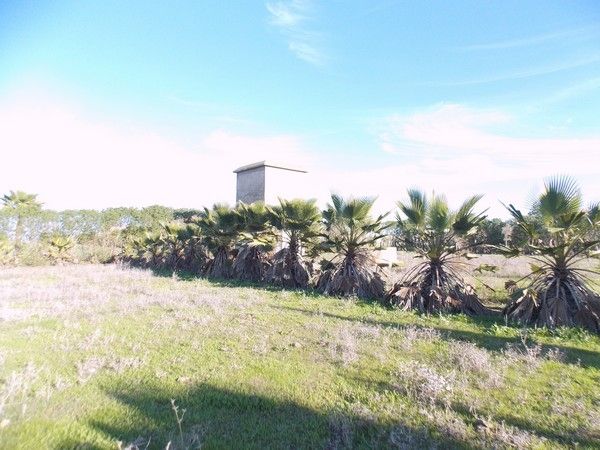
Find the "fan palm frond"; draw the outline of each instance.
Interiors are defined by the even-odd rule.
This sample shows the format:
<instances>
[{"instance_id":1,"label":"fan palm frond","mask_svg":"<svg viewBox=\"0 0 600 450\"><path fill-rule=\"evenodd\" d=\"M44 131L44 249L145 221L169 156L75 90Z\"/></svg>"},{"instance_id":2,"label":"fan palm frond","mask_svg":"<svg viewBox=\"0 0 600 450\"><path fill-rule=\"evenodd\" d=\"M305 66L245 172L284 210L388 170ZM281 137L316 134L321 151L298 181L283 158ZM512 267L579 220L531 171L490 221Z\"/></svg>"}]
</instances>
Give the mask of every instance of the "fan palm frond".
<instances>
[{"instance_id":1,"label":"fan palm frond","mask_svg":"<svg viewBox=\"0 0 600 450\"><path fill-rule=\"evenodd\" d=\"M427 226L436 232L442 233L449 228L452 217L446 199L442 196L434 195L429 203L427 210Z\"/></svg>"},{"instance_id":2,"label":"fan palm frond","mask_svg":"<svg viewBox=\"0 0 600 450\"><path fill-rule=\"evenodd\" d=\"M455 232L459 235L464 235L468 234L485 220L485 211L478 213L474 213L473 210L478 202L482 199L483 195L474 195L463 202L463 203L459 208L454 215L454 220L452 226Z\"/></svg>"},{"instance_id":3,"label":"fan palm frond","mask_svg":"<svg viewBox=\"0 0 600 450\"><path fill-rule=\"evenodd\" d=\"M408 192L409 202L407 203L397 202L398 207L405 216L412 226L418 227L422 227L425 225L427 206L428 208L427 198L424 192L417 189L410 189Z\"/></svg>"},{"instance_id":4,"label":"fan palm frond","mask_svg":"<svg viewBox=\"0 0 600 450\"><path fill-rule=\"evenodd\" d=\"M593 227L600 228L600 203L596 203L591 205L590 205L587 212L587 217L589 225L589 226Z\"/></svg>"},{"instance_id":5,"label":"fan palm frond","mask_svg":"<svg viewBox=\"0 0 600 450\"><path fill-rule=\"evenodd\" d=\"M571 216L578 213L581 210L582 200L581 192L576 182L573 178L566 176L558 176L549 178L545 182L544 191L539 197L536 202L536 208L547 225L553 226L562 225L562 218Z\"/></svg>"},{"instance_id":6,"label":"fan palm frond","mask_svg":"<svg viewBox=\"0 0 600 450\"><path fill-rule=\"evenodd\" d=\"M37 199L37 194L31 194L21 191L10 191L10 193L3 196L2 201L5 207L10 209L19 210L33 209L37 209L41 208L41 203Z\"/></svg>"}]
</instances>

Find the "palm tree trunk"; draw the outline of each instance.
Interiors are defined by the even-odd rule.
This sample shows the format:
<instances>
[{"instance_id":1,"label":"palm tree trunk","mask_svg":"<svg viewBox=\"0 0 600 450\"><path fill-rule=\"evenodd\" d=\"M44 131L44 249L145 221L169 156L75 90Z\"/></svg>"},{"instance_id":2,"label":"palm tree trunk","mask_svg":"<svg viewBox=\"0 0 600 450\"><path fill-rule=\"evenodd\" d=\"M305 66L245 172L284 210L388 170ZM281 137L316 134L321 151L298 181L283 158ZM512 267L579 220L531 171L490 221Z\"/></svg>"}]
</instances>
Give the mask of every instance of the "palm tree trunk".
<instances>
[{"instance_id":1,"label":"palm tree trunk","mask_svg":"<svg viewBox=\"0 0 600 450\"><path fill-rule=\"evenodd\" d=\"M21 214L17 213L17 218L15 230L15 236L14 241L15 253L17 254L19 253L21 248L22 230L23 225L22 222L22 218Z\"/></svg>"},{"instance_id":2,"label":"palm tree trunk","mask_svg":"<svg viewBox=\"0 0 600 450\"><path fill-rule=\"evenodd\" d=\"M296 269L298 261L298 254L299 250L298 241L296 236L291 236L288 247L288 250L286 254L286 264L290 274L292 282L295 285L297 282L297 276Z\"/></svg>"},{"instance_id":3,"label":"palm tree trunk","mask_svg":"<svg viewBox=\"0 0 600 450\"><path fill-rule=\"evenodd\" d=\"M229 250L225 247L219 247L215 252L213 261L211 262L207 273L209 277L220 278L226 279L231 277L231 269L229 259Z\"/></svg>"}]
</instances>

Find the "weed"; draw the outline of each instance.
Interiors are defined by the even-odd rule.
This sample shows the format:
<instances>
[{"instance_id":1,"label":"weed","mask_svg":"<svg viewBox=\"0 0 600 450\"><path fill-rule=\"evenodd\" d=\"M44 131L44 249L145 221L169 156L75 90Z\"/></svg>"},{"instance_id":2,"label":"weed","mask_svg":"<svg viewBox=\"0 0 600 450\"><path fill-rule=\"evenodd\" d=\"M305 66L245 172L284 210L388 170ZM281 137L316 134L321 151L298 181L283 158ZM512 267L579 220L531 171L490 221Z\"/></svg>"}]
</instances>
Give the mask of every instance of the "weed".
<instances>
[{"instance_id":1,"label":"weed","mask_svg":"<svg viewBox=\"0 0 600 450\"><path fill-rule=\"evenodd\" d=\"M344 367L358 360L359 357L357 349L357 340L351 328L346 325L338 330L330 344L330 350L332 358L336 361L341 363Z\"/></svg>"},{"instance_id":2,"label":"weed","mask_svg":"<svg viewBox=\"0 0 600 450\"><path fill-rule=\"evenodd\" d=\"M180 439L182 447L184 445L184 441L182 427L182 423L186 412L186 408L181 410L181 415L180 415L179 411L179 406L177 406L174 399L171 399L171 409L173 410L176 420L179 431Z\"/></svg>"},{"instance_id":3,"label":"weed","mask_svg":"<svg viewBox=\"0 0 600 450\"><path fill-rule=\"evenodd\" d=\"M429 366L411 360L401 365L394 374L394 384L398 390L412 399L431 406L437 403L441 403L448 405L450 401L450 394L454 391L456 380L456 376L455 372L450 372L446 374L441 374Z\"/></svg>"}]
</instances>

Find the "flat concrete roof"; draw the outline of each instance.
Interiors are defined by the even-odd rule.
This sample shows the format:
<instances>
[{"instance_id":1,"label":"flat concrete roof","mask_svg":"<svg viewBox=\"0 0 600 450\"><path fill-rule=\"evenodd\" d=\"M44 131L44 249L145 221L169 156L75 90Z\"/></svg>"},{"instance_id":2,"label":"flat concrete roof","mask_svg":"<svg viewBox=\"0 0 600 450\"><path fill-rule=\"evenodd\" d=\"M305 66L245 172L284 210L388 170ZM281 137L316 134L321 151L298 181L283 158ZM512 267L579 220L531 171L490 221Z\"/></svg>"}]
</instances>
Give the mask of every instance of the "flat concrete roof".
<instances>
[{"instance_id":1,"label":"flat concrete roof","mask_svg":"<svg viewBox=\"0 0 600 450\"><path fill-rule=\"evenodd\" d=\"M301 169L287 167L283 165L266 161L261 161L254 163L240 167L232 172L238 173L250 170L261 167L268 167L297 172L306 173L308 171Z\"/></svg>"}]
</instances>

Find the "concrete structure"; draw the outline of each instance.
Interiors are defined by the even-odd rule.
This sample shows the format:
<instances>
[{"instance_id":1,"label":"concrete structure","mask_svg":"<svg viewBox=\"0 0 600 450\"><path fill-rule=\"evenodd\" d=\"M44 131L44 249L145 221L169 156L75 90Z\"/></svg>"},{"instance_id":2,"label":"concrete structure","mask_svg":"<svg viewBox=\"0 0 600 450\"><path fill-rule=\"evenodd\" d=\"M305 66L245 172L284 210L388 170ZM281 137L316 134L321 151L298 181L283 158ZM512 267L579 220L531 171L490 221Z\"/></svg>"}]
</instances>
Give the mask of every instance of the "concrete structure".
<instances>
[{"instance_id":1,"label":"concrete structure","mask_svg":"<svg viewBox=\"0 0 600 450\"><path fill-rule=\"evenodd\" d=\"M399 264L397 256L397 252L398 252L396 247L386 247L375 252L375 257L377 265L382 266L386 266L390 268Z\"/></svg>"},{"instance_id":2,"label":"concrete structure","mask_svg":"<svg viewBox=\"0 0 600 450\"><path fill-rule=\"evenodd\" d=\"M279 198L289 199L298 197L303 198L303 183L307 183L303 176L307 171L283 166L265 161L261 161L235 169L234 171L237 175L236 202L252 203L258 201L263 201L268 204L277 204Z\"/></svg>"}]
</instances>

